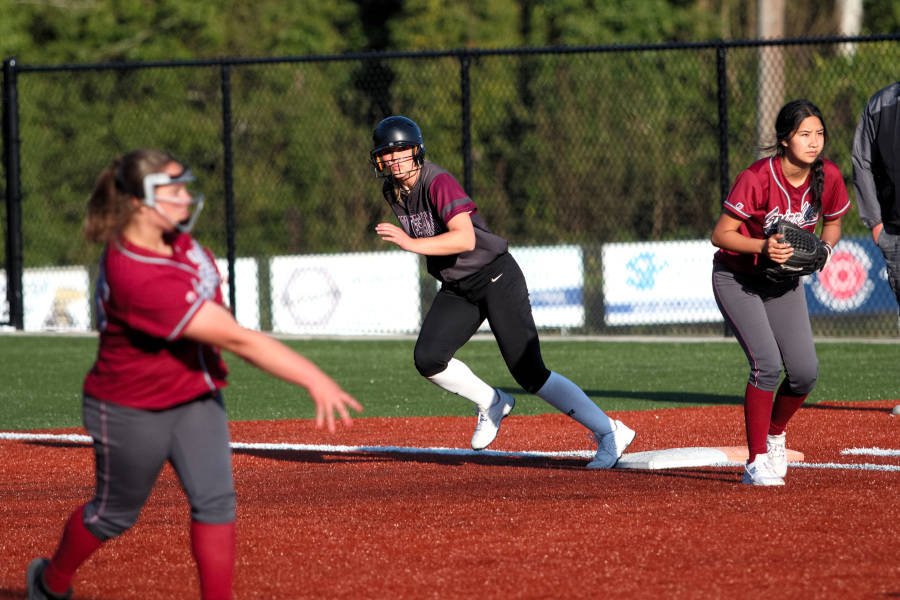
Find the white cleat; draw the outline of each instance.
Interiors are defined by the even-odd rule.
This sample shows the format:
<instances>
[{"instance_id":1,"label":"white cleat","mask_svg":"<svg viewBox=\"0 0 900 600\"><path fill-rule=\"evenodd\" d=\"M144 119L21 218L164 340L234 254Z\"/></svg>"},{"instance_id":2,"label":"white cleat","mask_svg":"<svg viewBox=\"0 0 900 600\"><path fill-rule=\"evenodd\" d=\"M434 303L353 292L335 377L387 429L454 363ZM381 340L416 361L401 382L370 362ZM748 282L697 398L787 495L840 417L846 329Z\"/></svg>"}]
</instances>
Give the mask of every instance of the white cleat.
<instances>
[{"instance_id":1,"label":"white cleat","mask_svg":"<svg viewBox=\"0 0 900 600\"><path fill-rule=\"evenodd\" d=\"M758 486L784 486L784 481L774 470L770 462L767 454L758 454L753 463L746 463L742 479L743 484Z\"/></svg>"},{"instance_id":2,"label":"white cleat","mask_svg":"<svg viewBox=\"0 0 900 600\"><path fill-rule=\"evenodd\" d=\"M768 459L774 473L781 478L785 477L787 470L786 445L786 435L784 432L779 435L768 435L766 444Z\"/></svg>"},{"instance_id":3,"label":"white cleat","mask_svg":"<svg viewBox=\"0 0 900 600\"><path fill-rule=\"evenodd\" d=\"M510 395L496 388L496 394L494 402L486 409L477 408L478 421L471 442L471 447L475 450L482 450L492 443L496 437L499 430L502 419L510 413L515 404L515 399Z\"/></svg>"},{"instance_id":4,"label":"white cleat","mask_svg":"<svg viewBox=\"0 0 900 600\"><path fill-rule=\"evenodd\" d=\"M609 469L614 467L624 452L635 438L636 433L618 420L612 421L613 427L613 431L606 434L599 434L595 432L593 434L598 443L598 447L594 459L585 467L589 469Z\"/></svg>"}]
</instances>

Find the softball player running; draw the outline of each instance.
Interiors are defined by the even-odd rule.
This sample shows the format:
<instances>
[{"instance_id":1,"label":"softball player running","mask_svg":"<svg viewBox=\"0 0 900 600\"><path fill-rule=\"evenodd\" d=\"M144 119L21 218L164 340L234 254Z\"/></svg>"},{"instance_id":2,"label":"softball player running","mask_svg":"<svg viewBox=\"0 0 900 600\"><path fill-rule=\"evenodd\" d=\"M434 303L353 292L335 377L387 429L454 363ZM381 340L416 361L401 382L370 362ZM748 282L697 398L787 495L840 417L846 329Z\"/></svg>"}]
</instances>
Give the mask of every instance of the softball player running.
<instances>
[{"instance_id":1,"label":"softball player running","mask_svg":"<svg viewBox=\"0 0 900 600\"><path fill-rule=\"evenodd\" d=\"M809 100L790 101L781 108L775 123L776 142L773 154L755 162L737 176L712 235L712 243L720 249L715 253L712 280L714 294L719 308L748 358L750 372L744 398L745 423L749 454L742 478L744 484L771 486L783 485L787 468L785 438L786 424L814 387L818 373L818 365L803 286L798 276L775 282L762 275L760 269L765 257L777 263L784 263L792 253L792 248L773 233L778 220L784 219L813 232L819 219L823 219L821 238L831 249L840 240L842 215L851 207L845 185L837 165L821 157L827 138L827 132L821 112ZM785 376L779 386L782 366Z\"/></svg>"},{"instance_id":2,"label":"softball player running","mask_svg":"<svg viewBox=\"0 0 900 600\"><path fill-rule=\"evenodd\" d=\"M636 435L619 420L612 420L573 382L544 366L525 279L517 263L509 253L507 241L489 230L475 205L454 177L437 165L425 160L425 145L418 125L406 117L390 116L375 127L370 158L378 176L385 178L382 193L401 224L379 223L375 230L383 239L405 250L426 256L428 272L442 284L422 325L414 351L414 362L419 373L443 389L465 397L477 405L478 421L470 444L474 450L485 449L496 437L502 420L514 408L515 400L511 395L487 385L454 355L487 319L511 374L519 385L586 427L598 442L598 449L588 468L612 468Z\"/></svg>"},{"instance_id":3,"label":"softball player running","mask_svg":"<svg viewBox=\"0 0 900 600\"><path fill-rule=\"evenodd\" d=\"M306 388L316 406L316 425L335 431L335 412L347 427L352 423L347 408L361 410L361 406L318 367L279 342L259 332L240 327L222 303L220 279L212 254L187 234L202 206L202 197L192 196L185 185L194 179L189 170L164 152L144 149L121 156L100 174L88 203L85 234L92 241L105 243L96 290L97 321L100 332L97 360L86 377L83 389L83 421L93 440L96 465L96 490L94 498L71 513L53 559L37 558L28 566L27 585L29 599L69 598L75 570L107 540L123 533L134 524L165 462L172 464L191 506L191 548L198 567L202 598L231 598L235 550L235 497L226 415L220 390L226 385L227 370L219 351L224 348L272 375Z\"/></svg>"}]
</instances>

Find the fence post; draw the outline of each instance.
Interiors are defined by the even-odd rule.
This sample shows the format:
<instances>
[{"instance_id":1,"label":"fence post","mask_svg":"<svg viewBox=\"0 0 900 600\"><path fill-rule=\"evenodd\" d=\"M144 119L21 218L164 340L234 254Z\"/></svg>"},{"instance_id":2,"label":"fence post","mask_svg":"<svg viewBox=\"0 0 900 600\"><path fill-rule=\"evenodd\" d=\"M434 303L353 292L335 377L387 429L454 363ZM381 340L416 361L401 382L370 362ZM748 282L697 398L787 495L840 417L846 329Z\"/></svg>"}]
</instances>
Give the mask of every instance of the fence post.
<instances>
[{"instance_id":1,"label":"fence post","mask_svg":"<svg viewBox=\"0 0 900 600\"><path fill-rule=\"evenodd\" d=\"M728 126L728 119L726 57L726 46L720 42L716 49L717 88L718 110L719 153L720 199L723 203L727 197L730 185L729 175Z\"/></svg>"},{"instance_id":2,"label":"fence post","mask_svg":"<svg viewBox=\"0 0 900 600\"><path fill-rule=\"evenodd\" d=\"M470 197L474 197L472 177L471 119L471 96L469 67L471 59L469 53L463 52L460 56L460 73L462 112L462 147L464 190Z\"/></svg>"},{"instance_id":3,"label":"fence post","mask_svg":"<svg viewBox=\"0 0 900 600\"><path fill-rule=\"evenodd\" d=\"M729 171L728 132L727 89L726 56L726 46L720 42L716 47L717 93L718 105L719 157L720 203L724 203L727 197L730 188ZM730 337L730 329L727 323L723 321L723 336Z\"/></svg>"},{"instance_id":4,"label":"fence post","mask_svg":"<svg viewBox=\"0 0 900 600\"><path fill-rule=\"evenodd\" d=\"M226 229L226 253L228 265L229 297L228 301L232 314L236 316L236 289L235 260L235 230L236 226L234 210L233 173L232 115L231 100L230 66L224 63L220 68L221 78L223 134L224 166L224 182Z\"/></svg>"},{"instance_id":5,"label":"fence post","mask_svg":"<svg viewBox=\"0 0 900 600\"><path fill-rule=\"evenodd\" d=\"M3 117L2 121L3 155L6 183L6 281L9 316L9 324L19 330L24 329L24 310L22 289L23 267L22 223L21 214L21 194L18 110L16 66L16 59L11 57L3 61Z\"/></svg>"}]
</instances>

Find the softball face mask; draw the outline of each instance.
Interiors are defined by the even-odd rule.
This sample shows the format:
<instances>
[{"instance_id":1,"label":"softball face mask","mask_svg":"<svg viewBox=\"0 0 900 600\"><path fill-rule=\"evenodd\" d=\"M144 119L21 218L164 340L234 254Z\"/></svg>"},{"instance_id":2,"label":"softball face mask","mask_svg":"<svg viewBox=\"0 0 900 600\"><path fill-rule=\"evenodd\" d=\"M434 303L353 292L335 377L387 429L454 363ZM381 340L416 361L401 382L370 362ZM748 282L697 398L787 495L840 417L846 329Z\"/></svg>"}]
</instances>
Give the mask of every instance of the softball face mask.
<instances>
[{"instance_id":1,"label":"softball face mask","mask_svg":"<svg viewBox=\"0 0 900 600\"><path fill-rule=\"evenodd\" d=\"M203 194L195 194L188 192L190 198L186 199L170 197L164 197L156 195L156 187L165 185L194 182L196 178L188 167L185 167L181 174L175 177L165 173L153 173L146 175L143 179L143 188L144 196L142 200L143 204L154 209L175 227L178 231L186 233L191 231L197 218L202 210L205 200ZM186 220L176 223L171 220L157 205L162 202L184 206L194 206L194 209Z\"/></svg>"}]
</instances>

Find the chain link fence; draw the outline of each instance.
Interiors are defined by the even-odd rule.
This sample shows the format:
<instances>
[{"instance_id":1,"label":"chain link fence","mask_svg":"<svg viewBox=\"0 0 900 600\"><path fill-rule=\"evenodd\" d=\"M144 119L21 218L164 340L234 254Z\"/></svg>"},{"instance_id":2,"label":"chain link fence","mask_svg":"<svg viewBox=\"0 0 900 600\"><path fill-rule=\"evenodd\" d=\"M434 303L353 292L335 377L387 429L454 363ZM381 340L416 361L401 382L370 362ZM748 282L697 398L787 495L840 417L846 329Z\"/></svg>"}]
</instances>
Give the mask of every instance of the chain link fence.
<instances>
[{"instance_id":1,"label":"chain link fence","mask_svg":"<svg viewBox=\"0 0 900 600\"><path fill-rule=\"evenodd\" d=\"M536 320L542 331L570 334L726 334L711 293L711 231L733 178L771 145L775 114L786 100L807 97L822 109L830 137L824 155L839 165L853 199L850 147L857 120L869 95L897 79L900 36L664 45L377 54L160 63L37 66L5 61L3 106L4 266L0 321L24 330L90 329L90 290L100 250L79 236L85 203L96 176L116 155L143 146L165 149L192 166L207 201L194 235L221 257L220 268L233 284L224 290L240 322L262 330L299 335L379 335L415 332L436 289L419 257L387 247L374 233L375 223L392 219L368 160L373 126L386 115L401 114L416 120L424 132L427 157L457 175L494 231L507 238L527 277ZM886 279L883 261L854 208L844 217L844 237L828 270L804 281L815 332L821 335L896 336L897 306Z\"/></svg>"}]
</instances>

